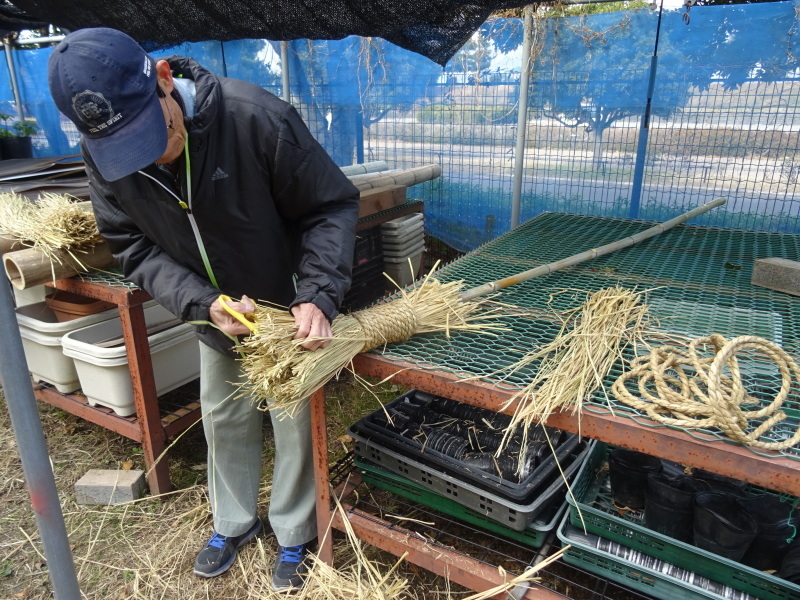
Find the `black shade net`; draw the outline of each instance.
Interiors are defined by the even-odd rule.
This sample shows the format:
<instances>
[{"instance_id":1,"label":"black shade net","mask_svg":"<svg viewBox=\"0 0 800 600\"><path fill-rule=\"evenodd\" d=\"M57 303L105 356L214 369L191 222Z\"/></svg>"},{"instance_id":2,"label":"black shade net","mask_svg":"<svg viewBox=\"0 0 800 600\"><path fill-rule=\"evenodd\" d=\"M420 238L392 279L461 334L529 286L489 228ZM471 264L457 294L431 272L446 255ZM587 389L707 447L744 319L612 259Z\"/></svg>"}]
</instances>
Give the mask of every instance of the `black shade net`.
<instances>
[{"instance_id":1,"label":"black shade net","mask_svg":"<svg viewBox=\"0 0 800 600\"><path fill-rule=\"evenodd\" d=\"M13 0L0 0L0 33L34 27L47 23L69 30L100 26L116 28L130 35L150 51L183 43L210 40L226 41L249 38L274 40L311 39L340 39L349 35L380 37L408 50L414 51L443 66L494 10L525 5L519 0L475 0L468 2L453 0L370 0L238 0L231 2L188 0L178 2L147 0L123 0L105 3L94 0Z\"/></svg>"}]
</instances>

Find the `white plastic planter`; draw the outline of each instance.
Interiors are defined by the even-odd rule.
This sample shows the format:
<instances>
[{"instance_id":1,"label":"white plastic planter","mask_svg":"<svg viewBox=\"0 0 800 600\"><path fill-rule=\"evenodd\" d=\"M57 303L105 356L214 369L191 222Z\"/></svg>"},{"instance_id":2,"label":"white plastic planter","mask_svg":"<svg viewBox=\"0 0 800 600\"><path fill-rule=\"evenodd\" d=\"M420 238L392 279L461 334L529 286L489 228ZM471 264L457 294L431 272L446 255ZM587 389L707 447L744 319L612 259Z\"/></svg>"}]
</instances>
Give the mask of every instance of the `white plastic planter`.
<instances>
[{"instance_id":1,"label":"white plastic planter","mask_svg":"<svg viewBox=\"0 0 800 600\"><path fill-rule=\"evenodd\" d=\"M63 353L74 360L82 391L91 406L100 405L113 409L119 416L128 416L136 413L129 367L124 344L103 348L100 343L122 336L121 322L117 320L102 323L71 332L62 338ZM200 369L199 343L190 324L180 324L168 329L155 332L148 336L156 389L160 395L198 378ZM175 317L164 308L158 305L144 309L148 331L156 329L156 325Z\"/></svg>"},{"instance_id":2,"label":"white plastic planter","mask_svg":"<svg viewBox=\"0 0 800 600\"><path fill-rule=\"evenodd\" d=\"M62 351L61 338L69 332L118 317L118 310L114 309L65 322L59 322L54 312L43 302L39 302L16 308L16 314L28 367L34 381L50 383L63 393L71 393L80 388L79 379L72 358L65 356Z\"/></svg>"}]
</instances>

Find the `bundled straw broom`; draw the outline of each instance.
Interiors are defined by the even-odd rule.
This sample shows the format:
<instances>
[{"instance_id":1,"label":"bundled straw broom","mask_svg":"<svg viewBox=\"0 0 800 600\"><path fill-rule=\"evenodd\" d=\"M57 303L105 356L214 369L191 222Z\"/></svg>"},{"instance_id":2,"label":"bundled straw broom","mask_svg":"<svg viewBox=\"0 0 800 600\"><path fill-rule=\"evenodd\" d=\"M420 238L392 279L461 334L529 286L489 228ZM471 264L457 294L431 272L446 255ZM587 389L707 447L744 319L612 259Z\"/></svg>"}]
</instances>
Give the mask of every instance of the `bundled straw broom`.
<instances>
[{"instance_id":1,"label":"bundled straw broom","mask_svg":"<svg viewBox=\"0 0 800 600\"><path fill-rule=\"evenodd\" d=\"M357 354L395 342L405 341L417 333L445 332L469 330L484 331L501 328L490 320L498 315L480 311L483 303L470 301L510 286L625 248L656 235L724 203L725 199L719 198L668 221L612 243L496 281L467 290L461 290L461 282L442 283L429 275L408 291L403 291L398 299L347 315L339 315L332 324L332 339L327 347L310 352L301 347L304 340L293 340L296 331L294 318L285 310L273 307L257 306L255 313L256 329L241 345L243 367L248 379L249 393L262 402L273 400L267 408L281 409L288 415L293 415L308 396L342 371Z\"/></svg>"},{"instance_id":2,"label":"bundled straw broom","mask_svg":"<svg viewBox=\"0 0 800 600\"><path fill-rule=\"evenodd\" d=\"M112 265L114 261L110 251L99 234L94 214L80 203L74 202L66 195L44 193L35 203L15 193L0 194L0 247L7 276L16 289L24 289L60 278L73 276L93 268L100 269Z\"/></svg>"},{"instance_id":3,"label":"bundled straw broom","mask_svg":"<svg viewBox=\"0 0 800 600\"><path fill-rule=\"evenodd\" d=\"M340 315L332 322L332 339L327 347L310 352L300 345L307 340L293 340L296 331L294 317L284 309L261 305L256 305L255 318L257 329L239 347L251 394L260 401L275 400L269 405L269 409L283 409L287 415L294 415L305 399L342 371L359 353L391 343L406 340L419 333L462 331L496 331L501 327L491 322L498 310L481 311L482 302L465 302L461 300L462 282L443 283L429 275L397 299L346 315Z\"/></svg>"}]
</instances>

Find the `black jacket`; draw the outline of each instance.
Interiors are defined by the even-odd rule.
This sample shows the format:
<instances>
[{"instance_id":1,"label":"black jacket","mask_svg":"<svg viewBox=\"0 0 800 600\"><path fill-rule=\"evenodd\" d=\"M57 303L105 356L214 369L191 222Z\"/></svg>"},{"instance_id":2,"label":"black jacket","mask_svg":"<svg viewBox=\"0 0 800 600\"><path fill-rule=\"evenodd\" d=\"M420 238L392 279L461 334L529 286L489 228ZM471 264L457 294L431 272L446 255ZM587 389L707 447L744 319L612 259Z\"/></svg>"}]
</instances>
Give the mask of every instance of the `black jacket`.
<instances>
[{"instance_id":1,"label":"black jacket","mask_svg":"<svg viewBox=\"0 0 800 600\"><path fill-rule=\"evenodd\" d=\"M91 200L101 234L107 240L125 275L184 321L207 321L210 304L222 293L238 298L244 295L289 307L302 302L313 302L332 321L350 282L359 193L311 135L294 108L258 86L238 80L217 77L191 59L174 56L167 59L175 75L194 80L196 88L196 113L184 121L188 132L192 196L191 211L186 211L164 186L188 203L184 157L176 177L157 164L114 182L105 181L93 165L90 154L83 148L90 180ZM199 326L199 339L220 351L230 351L231 342L213 327ZM189 212L194 217L220 290L211 285L191 226Z\"/></svg>"}]
</instances>

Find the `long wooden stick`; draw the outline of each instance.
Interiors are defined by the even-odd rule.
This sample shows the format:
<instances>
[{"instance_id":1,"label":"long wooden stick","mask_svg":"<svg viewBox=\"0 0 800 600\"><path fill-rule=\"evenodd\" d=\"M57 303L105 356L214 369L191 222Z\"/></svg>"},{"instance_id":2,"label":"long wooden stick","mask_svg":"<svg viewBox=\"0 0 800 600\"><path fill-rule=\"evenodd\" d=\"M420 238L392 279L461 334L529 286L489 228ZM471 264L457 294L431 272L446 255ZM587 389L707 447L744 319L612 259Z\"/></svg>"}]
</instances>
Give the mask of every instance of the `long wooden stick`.
<instances>
[{"instance_id":1,"label":"long wooden stick","mask_svg":"<svg viewBox=\"0 0 800 600\"><path fill-rule=\"evenodd\" d=\"M517 274L464 291L461 295L461 300L468 300L500 290L510 286L578 264L632 245L660 234L690 219L726 203L726 198L718 198L710 202L632 236L589 250Z\"/></svg>"}]
</instances>

